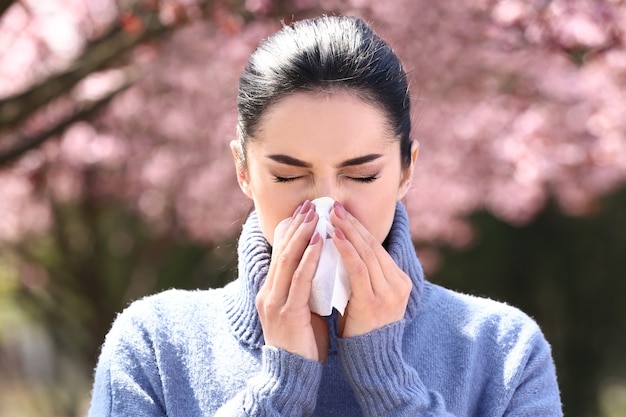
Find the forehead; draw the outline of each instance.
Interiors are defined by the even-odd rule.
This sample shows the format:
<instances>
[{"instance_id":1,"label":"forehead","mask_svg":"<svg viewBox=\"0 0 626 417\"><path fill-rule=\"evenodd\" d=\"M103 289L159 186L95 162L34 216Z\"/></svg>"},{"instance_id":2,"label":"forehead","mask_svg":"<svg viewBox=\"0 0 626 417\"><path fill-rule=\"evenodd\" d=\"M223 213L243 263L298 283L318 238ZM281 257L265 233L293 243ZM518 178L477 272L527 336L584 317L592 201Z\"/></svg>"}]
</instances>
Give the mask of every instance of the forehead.
<instances>
[{"instance_id":1,"label":"forehead","mask_svg":"<svg viewBox=\"0 0 626 417\"><path fill-rule=\"evenodd\" d=\"M385 114L381 109L355 93L340 90L338 91L310 92L294 93L276 103L265 112L258 126L258 130L252 143L263 148L271 148L275 151L289 149L295 152L310 152L322 149L328 152L337 152L351 150L358 153L360 148L366 148L370 151L375 147L380 153L398 140L394 137Z\"/></svg>"}]
</instances>

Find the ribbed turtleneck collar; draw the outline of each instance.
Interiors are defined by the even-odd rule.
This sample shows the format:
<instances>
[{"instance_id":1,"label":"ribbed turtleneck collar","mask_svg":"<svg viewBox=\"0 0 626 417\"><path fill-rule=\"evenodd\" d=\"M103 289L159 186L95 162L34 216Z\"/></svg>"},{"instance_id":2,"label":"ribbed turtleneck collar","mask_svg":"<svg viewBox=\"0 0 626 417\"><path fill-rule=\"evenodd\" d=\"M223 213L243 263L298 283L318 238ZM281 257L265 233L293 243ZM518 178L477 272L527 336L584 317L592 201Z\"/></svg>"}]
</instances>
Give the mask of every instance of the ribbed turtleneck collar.
<instances>
[{"instance_id":1,"label":"ribbed turtleneck collar","mask_svg":"<svg viewBox=\"0 0 626 417\"><path fill-rule=\"evenodd\" d=\"M255 298L268 273L271 256L271 248L261 230L256 212L252 212L245 223L238 243L238 278L231 286L231 291L227 293L226 308L226 313L234 333L242 342L253 348L260 348L264 343L260 320L255 305ZM410 234L408 216L403 205L399 202L396 207L394 222L385 243L387 251L398 265L412 279L413 287L408 303L405 319L410 320L415 316L424 284L423 269L416 255Z\"/></svg>"}]
</instances>

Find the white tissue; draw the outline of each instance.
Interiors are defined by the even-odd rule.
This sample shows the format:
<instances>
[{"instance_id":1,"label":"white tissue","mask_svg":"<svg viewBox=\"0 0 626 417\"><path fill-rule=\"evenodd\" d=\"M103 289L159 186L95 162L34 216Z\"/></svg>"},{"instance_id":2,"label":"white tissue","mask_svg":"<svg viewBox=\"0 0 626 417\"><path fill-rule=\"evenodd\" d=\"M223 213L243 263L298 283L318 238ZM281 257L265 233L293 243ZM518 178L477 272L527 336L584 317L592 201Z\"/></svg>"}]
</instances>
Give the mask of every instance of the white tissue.
<instances>
[{"instance_id":1,"label":"white tissue","mask_svg":"<svg viewBox=\"0 0 626 417\"><path fill-rule=\"evenodd\" d=\"M310 310L322 316L327 316L331 314L334 307L343 315L351 293L349 277L344 264L332 240L333 228L329 217L335 200L329 197L322 197L312 201L316 209L319 218L316 227L316 232L320 234L323 245L321 253L312 283L312 287L309 302ZM280 222L274 230L274 243L278 242L286 231L292 218L287 218Z\"/></svg>"},{"instance_id":2,"label":"white tissue","mask_svg":"<svg viewBox=\"0 0 626 417\"><path fill-rule=\"evenodd\" d=\"M323 248L312 283L312 289L309 304L312 311L322 316L327 316L331 314L334 306L343 316L351 291L349 277L344 264L332 240L333 228L329 217L335 200L329 197L322 197L312 200L319 218L316 229L323 241Z\"/></svg>"}]
</instances>

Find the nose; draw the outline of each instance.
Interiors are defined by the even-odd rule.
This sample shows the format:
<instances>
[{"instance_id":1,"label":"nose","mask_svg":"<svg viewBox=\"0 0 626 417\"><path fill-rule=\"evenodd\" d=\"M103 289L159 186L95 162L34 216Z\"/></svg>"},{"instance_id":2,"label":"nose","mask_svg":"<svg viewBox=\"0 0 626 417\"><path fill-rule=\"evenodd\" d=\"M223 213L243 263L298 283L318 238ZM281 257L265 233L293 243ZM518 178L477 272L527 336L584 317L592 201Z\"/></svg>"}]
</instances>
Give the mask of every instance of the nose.
<instances>
[{"instance_id":1,"label":"nose","mask_svg":"<svg viewBox=\"0 0 626 417\"><path fill-rule=\"evenodd\" d=\"M321 197L329 197L336 201L341 201L341 192L338 186L337 181L334 177L329 177L327 178L320 178L316 179L315 184L313 188L309 197L312 200Z\"/></svg>"}]
</instances>

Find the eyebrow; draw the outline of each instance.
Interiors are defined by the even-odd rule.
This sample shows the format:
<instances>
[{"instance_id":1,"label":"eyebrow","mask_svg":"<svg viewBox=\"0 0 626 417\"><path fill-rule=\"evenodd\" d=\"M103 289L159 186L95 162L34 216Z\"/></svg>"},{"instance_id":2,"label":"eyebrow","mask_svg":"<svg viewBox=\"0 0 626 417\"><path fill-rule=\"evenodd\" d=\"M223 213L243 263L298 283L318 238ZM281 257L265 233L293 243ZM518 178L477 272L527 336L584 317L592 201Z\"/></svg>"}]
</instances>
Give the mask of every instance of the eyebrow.
<instances>
[{"instance_id":1,"label":"eyebrow","mask_svg":"<svg viewBox=\"0 0 626 417\"><path fill-rule=\"evenodd\" d=\"M382 154L369 154L367 155L366 155L350 159L344 161L337 166L340 168L342 168L346 167L359 165L374 161L375 160L383 156Z\"/></svg>"},{"instance_id":2,"label":"eyebrow","mask_svg":"<svg viewBox=\"0 0 626 417\"><path fill-rule=\"evenodd\" d=\"M281 154L275 154L271 155L266 156L272 160L279 163L293 166L300 167L310 168L311 164L293 157L287 155Z\"/></svg>"},{"instance_id":3,"label":"eyebrow","mask_svg":"<svg viewBox=\"0 0 626 417\"><path fill-rule=\"evenodd\" d=\"M293 157L287 155L281 154L273 154L266 156L270 159L276 162L283 164L299 167L310 168L312 165L309 163ZM366 155L346 160L337 165L338 168L342 168L359 165L366 163L371 162L383 156L382 154L368 154Z\"/></svg>"}]
</instances>

